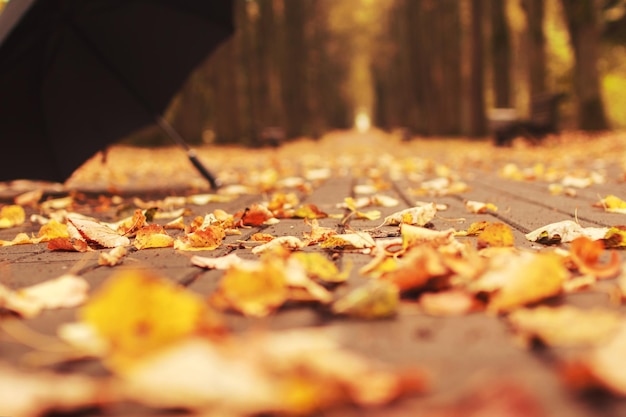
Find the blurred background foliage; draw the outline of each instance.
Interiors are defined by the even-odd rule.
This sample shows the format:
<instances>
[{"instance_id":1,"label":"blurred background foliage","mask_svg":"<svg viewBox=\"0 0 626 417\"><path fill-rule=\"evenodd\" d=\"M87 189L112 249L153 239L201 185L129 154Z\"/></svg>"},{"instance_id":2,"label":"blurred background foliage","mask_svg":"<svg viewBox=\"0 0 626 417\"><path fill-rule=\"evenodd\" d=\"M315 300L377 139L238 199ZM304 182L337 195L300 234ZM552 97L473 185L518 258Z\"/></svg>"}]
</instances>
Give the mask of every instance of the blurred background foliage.
<instances>
[{"instance_id":1,"label":"blurred background foliage","mask_svg":"<svg viewBox=\"0 0 626 417\"><path fill-rule=\"evenodd\" d=\"M522 119L529 116L533 98L548 94L565 93L559 108L559 125L563 129L601 130L626 128L626 0L235 0L237 33L199 67L173 101L166 116L190 143L236 143L259 147L281 138L318 137L333 129L374 126L387 130L422 136L455 136L486 137L493 109L510 108ZM126 138L129 143L150 145L168 142L153 126Z\"/></svg>"}]
</instances>

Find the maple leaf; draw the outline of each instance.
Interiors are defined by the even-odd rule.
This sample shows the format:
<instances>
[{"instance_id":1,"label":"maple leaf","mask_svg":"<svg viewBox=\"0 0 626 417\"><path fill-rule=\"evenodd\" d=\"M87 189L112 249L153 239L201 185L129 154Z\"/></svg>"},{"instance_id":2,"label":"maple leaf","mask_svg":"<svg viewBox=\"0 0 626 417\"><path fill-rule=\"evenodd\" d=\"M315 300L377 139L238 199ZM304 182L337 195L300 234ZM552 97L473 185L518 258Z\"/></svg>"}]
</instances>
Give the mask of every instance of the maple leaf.
<instances>
[{"instance_id":1,"label":"maple leaf","mask_svg":"<svg viewBox=\"0 0 626 417\"><path fill-rule=\"evenodd\" d=\"M0 210L0 229L10 228L21 225L25 222L26 216L25 212L22 206L18 205L9 205L3 206Z\"/></svg>"},{"instance_id":2,"label":"maple leaf","mask_svg":"<svg viewBox=\"0 0 626 417\"><path fill-rule=\"evenodd\" d=\"M205 303L198 296L150 271L144 270L122 270L108 279L79 311L80 320L94 328L99 336L107 345L106 363L113 369L122 373L128 370L143 356L176 341L205 330L214 332L222 329L221 322L211 315Z\"/></svg>"}]
</instances>

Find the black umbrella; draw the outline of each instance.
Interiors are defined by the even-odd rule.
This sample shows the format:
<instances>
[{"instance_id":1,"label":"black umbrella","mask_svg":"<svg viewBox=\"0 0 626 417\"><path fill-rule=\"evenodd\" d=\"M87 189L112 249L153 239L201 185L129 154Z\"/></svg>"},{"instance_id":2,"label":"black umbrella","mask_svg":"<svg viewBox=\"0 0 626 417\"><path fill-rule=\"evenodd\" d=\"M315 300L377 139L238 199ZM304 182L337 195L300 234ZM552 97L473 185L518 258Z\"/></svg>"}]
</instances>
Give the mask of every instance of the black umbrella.
<instances>
[{"instance_id":1,"label":"black umbrella","mask_svg":"<svg viewBox=\"0 0 626 417\"><path fill-rule=\"evenodd\" d=\"M161 115L192 70L233 32L233 0L12 0L6 6L0 18L0 181L22 178L63 181L82 163L100 149L143 126L156 123L177 143L182 146L197 169L217 188L216 180L202 165L193 151Z\"/></svg>"}]
</instances>

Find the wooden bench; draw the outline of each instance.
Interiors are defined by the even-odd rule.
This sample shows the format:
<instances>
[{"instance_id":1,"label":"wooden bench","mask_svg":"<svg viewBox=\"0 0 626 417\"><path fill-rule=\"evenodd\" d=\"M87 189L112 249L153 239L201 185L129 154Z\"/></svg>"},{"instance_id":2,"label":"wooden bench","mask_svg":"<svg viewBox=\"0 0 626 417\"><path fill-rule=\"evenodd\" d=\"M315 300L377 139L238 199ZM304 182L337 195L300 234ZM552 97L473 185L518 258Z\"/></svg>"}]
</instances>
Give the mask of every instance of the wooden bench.
<instances>
[{"instance_id":1,"label":"wooden bench","mask_svg":"<svg viewBox=\"0 0 626 417\"><path fill-rule=\"evenodd\" d=\"M546 93L533 97L531 104L530 118L526 120L511 120L501 123L493 129L494 139L495 146L510 146L515 138L522 137L534 145L540 142L548 135L558 133L559 109L559 104L565 97L564 93Z\"/></svg>"}]
</instances>

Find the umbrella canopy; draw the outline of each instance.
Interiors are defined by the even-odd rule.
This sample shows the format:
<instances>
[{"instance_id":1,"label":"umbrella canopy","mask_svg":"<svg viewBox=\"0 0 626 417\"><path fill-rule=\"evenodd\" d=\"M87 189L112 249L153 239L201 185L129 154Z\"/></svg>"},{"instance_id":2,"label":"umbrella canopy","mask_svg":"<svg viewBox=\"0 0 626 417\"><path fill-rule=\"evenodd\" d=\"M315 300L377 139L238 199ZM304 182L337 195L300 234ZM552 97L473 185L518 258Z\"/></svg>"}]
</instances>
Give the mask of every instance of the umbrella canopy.
<instances>
[{"instance_id":1,"label":"umbrella canopy","mask_svg":"<svg viewBox=\"0 0 626 417\"><path fill-rule=\"evenodd\" d=\"M0 163L0 181L21 178L63 181L89 157L112 142L143 126L157 122L180 143L181 139L160 116L193 69L233 32L233 0L11 0L0 15L0 144L3 157ZM192 153L192 163L200 165Z\"/></svg>"}]
</instances>

